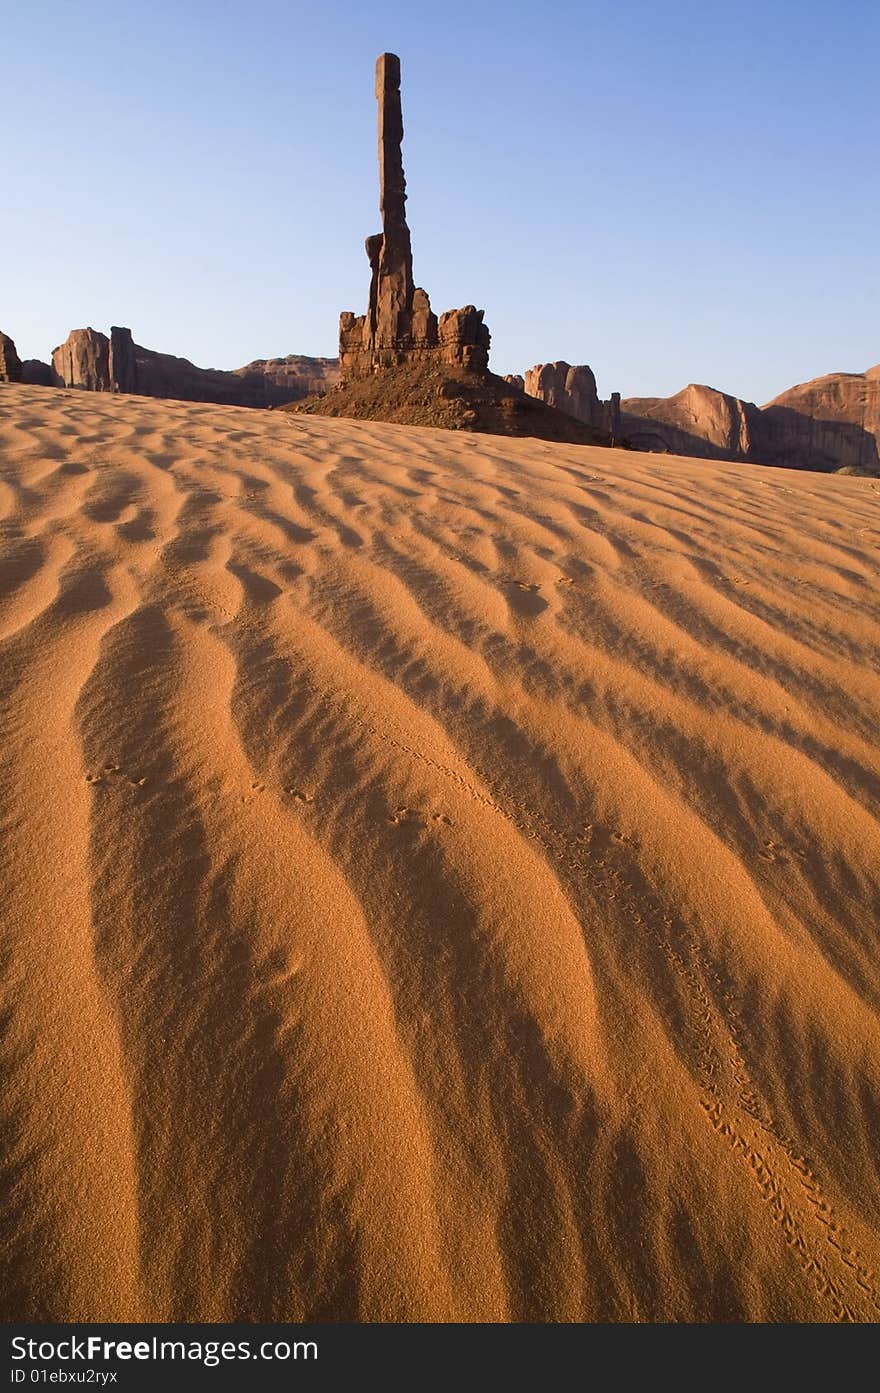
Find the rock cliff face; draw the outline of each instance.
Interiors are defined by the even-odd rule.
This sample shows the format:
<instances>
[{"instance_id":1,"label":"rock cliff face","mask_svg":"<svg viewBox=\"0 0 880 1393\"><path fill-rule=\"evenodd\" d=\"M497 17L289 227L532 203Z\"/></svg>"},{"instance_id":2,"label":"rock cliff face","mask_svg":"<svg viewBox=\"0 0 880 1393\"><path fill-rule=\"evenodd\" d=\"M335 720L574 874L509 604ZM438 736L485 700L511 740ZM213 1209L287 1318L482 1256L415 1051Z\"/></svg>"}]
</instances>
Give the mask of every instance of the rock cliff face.
<instances>
[{"instance_id":1,"label":"rock cliff face","mask_svg":"<svg viewBox=\"0 0 880 1393\"><path fill-rule=\"evenodd\" d=\"M491 334L483 322L483 312L470 305L435 316L427 292L414 285L411 240L405 213L406 187L402 157L403 126L400 87L400 59L387 52L377 59L375 88L378 105L378 131L381 233L366 238L366 252L372 270L367 314L358 316L348 310L340 315L340 366L343 379L348 381L403 364L432 360L478 372L487 372Z\"/></svg>"},{"instance_id":2,"label":"rock cliff face","mask_svg":"<svg viewBox=\"0 0 880 1393\"><path fill-rule=\"evenodd\" d=\"M773 406L761 410L761 434L755 446L754 457L766 463L789 465L827 472L845 468L859 472L877 473L880 468L880 454L877 437L856 423L839 420L815 419L794 409Z\"/></svg>"},{"instance_id":3,"label":"rock cliff face","mask_svg":"<svg viewBox=\"0 0 880 1393\"><path fill-rule=\"evenodd\" d=\"M288 355L282 358L256 360L234 371L233 375L239 378L247 395L253 398L253 404L258 405L260 396L264 396L266 405L278 405L301 399L305 396L326 391L338 383L340 376L338 360L334 358L318 358L302 355Z\"/></svg>"},{"instance_id":4,"label":"rock cliff face","mask_svg":"<svg viewBox=\"0 0 880 1393\"><path fill-rule=\"evenodd\" d=\"M0 332L0 382L18 382L22 380L22 366L17 353L14 341L6 333Z\"/></svg>"},{"instance_id":5,"label":"rock cliff face","mask_svg":"<svg viewBox=\"0 0 880 1393\"><path fill-rule=\"evenodd\" d=\"M52 353L52 368L55 384L87 390L126 392L155 397L254 407L285 405L335 384L339 376L337 361L292 355L282 359L259 360L233 371L199 368L187 360L142 347L134 342L129 328L113 326L109 337L90 328L72 331L65 343Z\"/></svg>"},{"instance_id":6,"label":"rock cliff face","mask_svg":"<svg viewBox=\"0 0 880 1393\"><path fill-rule=\"evenodd\" d=\"M52 366L58 383L91 391L110 391L109 341L106 335L89 327L72 331L64 343L52 351Z\"/></svg>"},{"instance_id":7,"label":"rock cliff face","mask_svg":"<svg viewBox=\"0 0 880 1393\"><path fill-rule=\"evenodd\" d=\"M670 398L636 398L623 401L622 428L624 436L635 448L665 451L701 457L737 459L751 457L756 436L760 435L760 412L757 406L701 384L691 384Z\"/></svg>"},{"instance_id":8,"label":"rock cliff face","mask_svg":"<svg viewBox=\"0 0 880 1393\"><path fill-rule=\"evenodd\" d=\"M129 393L139 393L138 380L143 377L146 388L149 384L149 374L145 371L138 372L137 356L138 350L133 341L131 330L124 327L112 326L110 331L109 356L110 383L114 391ZM143 391L144 395L165 395L165 393ZM140 350L142 355L148 351Z\"/></svg>"},{"instance_id":9,"label":"rock cliff face","mask_svg":"<svg viewBox=\"0 0 880 1393\"><path fill-rule=\"evenodd\" d=\"M573 366L564 361L533 366L525 375L524 389L528 395L540 399L550 406L564 411L582 421L606 432L616 439L620 437L620 393L613 393L608 401L599 400L595 377L590 367L586 365Z\"/></svg>"},{"instance_id":10,"label":"rock cliff face","mask_svg":"<svg viewBox=\"0 0 880 1393\"><path fill-rule=\"evenodd\" d=\"M834 373L825 375L789 389L765 405L764 411L779 407L793 410L818 420L839 421L857 424L880 440L880 364L861 373Z\"/></svg>"},{"instance_id":11,"label":"rock cliff face","mask_svg":"<svg viewBox=\"0 0 880 1393\"><path fill-rule=\"evenodd\" d=\"M692 384L670 398L633 398L622 401L621 434L636 449L828 471L845 468L873 473L880 471L880 370L874 368L863 374L834 374L791 389L762 408L703 385Z\"/></svg>"}]
</instances>

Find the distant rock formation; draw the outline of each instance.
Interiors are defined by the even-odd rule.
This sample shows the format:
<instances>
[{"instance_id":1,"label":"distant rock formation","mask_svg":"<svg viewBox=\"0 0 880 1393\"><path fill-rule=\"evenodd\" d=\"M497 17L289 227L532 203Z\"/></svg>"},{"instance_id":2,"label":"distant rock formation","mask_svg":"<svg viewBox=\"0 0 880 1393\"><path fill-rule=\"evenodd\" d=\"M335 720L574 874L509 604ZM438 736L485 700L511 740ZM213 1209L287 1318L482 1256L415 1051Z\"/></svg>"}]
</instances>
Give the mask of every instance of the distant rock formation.
<instances>
[{"instance_id":1,"label":"distant rock formation","mask_svg":"<svg viewBox=\"0 0 880 1393\"><path fill-rule=\"evenodd\" d=\"M578 419L607 433L616 440L620 437L620 393L613 393L608 401L599 400L595 377L590 367L586 365L572 366L563 360L533 367L525 373L524 389L527 394L543 401L548 405L564 411Z\"/></svg>"},{"instance_id":2,"label":"distant rock formation","mask_svg":"<svg viewBox=\"0 0 880 1393\"><path fill-rule=\"evenodd\" d=\"M253 398L253 405L260 405L258 398L262 395L267 406L286 404L312 394L326 392L340 381L339 361L334 358L319 358L302 355L288 355L281 358L255 360L232 373L242 381L244 393Z\"/></svg>"},{"instance_id":3,"label":"distant rock formation","mask_svg":"<svg viewBox=\"0 0 880 1393\"><path fill-rule=\"evenodd\" d=\"M43 386L53 386L57 384L54 372L50 364L41 360L33 359L27 359L22 362L22 375L21 380L24 384Z\"/></svg>"},{"instance_id":4,"label":"distant rock formation","mask_svg":"<svg viewBox=\"0 0 880 1393\"><path fill-rule=\"evenodd\" d=\"M141 377L145 377L145 385L149 385L149 373L138 373L137 352L130 329L125 327L111 326L108 357L111 389L118 392L138 394L139 390L138 384ZM144 395L160 395L160 393L144 391Z\"/></svg>"},{"instance_id":5,"label":"distant rock formation","mask_svg":"<svg viewBox=\"0 0 880 1393\"><path fill-rule=\"evenodd\" d=\"M691 384L670 398L634 398L623 401L622 429L627 441L636 448L711 458L737 459L751 457L756 436L760 434L760 412L757 406L701 384Z\"/></svg>"},{"instance_id":6,"label":"distant rock formation","mask_svg":"<svg viewBox=\"0 0 880 1393\"><path fill-rule=\"evenodd\" d=\"M483 312L470 305L435 316L427 292L414 286L411 241L405 213L406 187L402 157L403 126L400 89L400 59L388 52L377 59L375 88L379 111L379 143L380 205L383 231L366 239L366 251L372 272L367 315L357 316L348 310L340 315L340 367L344 381L369 375L378 370L422 360L433 360L479 372L488 370L490 332L483 322Z\"/></svg>"},{"instance_id":7,"label":"distant rock formation","mask_svg":"<svg viewBox=\"0 0 880 1393\"><path fill-rule=\"evenodd\" d=\"M0 382L20 382L22 378L22 365L19 359L14 342L11 337L0 331Z\"/></svg>"},{"instance_id":8,"label":"distant rock formation","mask_svg":"<svg viewBox=\"0 0 880 1393\"><path fill-rule=\"evenodd\" d=\"M769 438L778 450L799 453L811 458L857 468L876 466L880 447L880 364L861 373L831 373L791 388L764 406L761 413L768 429Z\"/></svg>"},{"instance_id":9,"label":"distant rock formation","mask_svg":"<svg viewBox=\"0 0 880 1393\"><path fill-rule=\"evenodd\" d=\"M66 341L52 351L52 366L57 382L61 385L101 392L110 390L109 341L106 335L89 327L71 331Z\"/></svg>"},{"instance_id":10,"label":"distant rock formation","mask_svg":"<svg viewBox=\"0 0 880 1393\"><path fill-rule=\"evenodd\" d=\"M880 372L874 368L865 374L834 374L794 388L762 408L709 387L693 383L670 398L633 398L622 401L621 431L632 448L703 457L827 471L846 468L875 474L880 468Z\"/></svg>"},{"instance_id":11,"label":"distant rock formation","mask_svg":"<svg viewBox=\"0 0 880 1393\"><path fill-rule=\"evenodd\" d=\"M129 328L113 326L109 336L90 328L72 331L65 343L54 350L52 357L52 378L57 385L93 391L126 392L155 397L253 407L281 406L336 384L339 374L337 361L293 355L282 359L259 360L234 371L199 368L186 359L153 351L135 343Z\"/></svg>"},{"instance_id":12,"label":"distant rock formation","mask_svg":"<svg viewBox=\"0 0 880 1393\"><path fill-rule=\"evenodd\" d=\"M843 469L874 474L880 473L880 455L877 438L858 424L836 420L815 419L796 410L780 407L769 407L761 410L762 432L752 455L763 462L829 472Z\"/></svg>"}]
</instances>

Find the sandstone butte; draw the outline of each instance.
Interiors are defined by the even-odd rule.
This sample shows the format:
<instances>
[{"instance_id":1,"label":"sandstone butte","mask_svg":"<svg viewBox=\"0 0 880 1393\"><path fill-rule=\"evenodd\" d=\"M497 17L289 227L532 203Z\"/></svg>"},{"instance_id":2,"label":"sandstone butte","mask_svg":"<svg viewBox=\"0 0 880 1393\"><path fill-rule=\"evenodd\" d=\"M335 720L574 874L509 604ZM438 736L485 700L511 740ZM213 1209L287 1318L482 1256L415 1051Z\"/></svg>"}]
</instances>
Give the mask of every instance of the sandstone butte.
<instances>
[{"instance_id":1,"label":"sandstone butte","mask_svg":"<svg viewBox=\"0 0 880 1393\"><path fill-rule=\"evenodd\" d=\"M739 460L824 471L845 469L876 474L880 468L880 368L863 373L833 373L793 388L761 407L703 385L691 384L670 398L634 398L622 401L622 434L635 447L718 459Z\"/></svg>"},{"instance_id":2,"label":"sandstone butte","mask_svg":"<svg viewBox=\"0 0 880 1393\"><path fill-rule=\"evenodd\" d=\"M20 361L12 338L0 332L0 382L20 381L30 385L63 387L96 392L122 392L152 397L254 407L279 406L328 387L338 381L339 371L336 359L296 355L255 361L232 371L200 368L184 358L151 350L134 342L130 328L112 327L109 336L90 327L71 331L64 343L53 350L51 364L40 360Z\"/></svg>"},{"instance_id":3,"label":"sandstone butte","mask_svg":"<svg viewBox=\"0 0 880 1393\"><path fill-rule=\"evenodd\" d=\"M292 355L279 359L259 360L233 371L199 368L186 359L148 349L134 342L130 328L112 327L109 336L90 328L73 330L64 343L52 352L51 376L54 384L94 391L125 392L154 397L213 402L218 404L260 407L280 405L330 385L339 377L336 360Z\"/></svg>"},{"instance_id":4,"label":"sandstone butte","mask_svg":"<svg viewBox=\"0 0 880 1393\"><path fill-rule=\"evenodd\" d=\"M880 366L861 373L832 373L790 389L762 407L703 384L691 384L669 398L631 398L620 401L616 393L608 403L599 401L591 368L559 362L534 366L522 377L508 379L524 385L526 391L582 420L605 426L619 440L635 450L826 471L846 470L871 474L880 473Z\"/></svg>"}]
</instances>

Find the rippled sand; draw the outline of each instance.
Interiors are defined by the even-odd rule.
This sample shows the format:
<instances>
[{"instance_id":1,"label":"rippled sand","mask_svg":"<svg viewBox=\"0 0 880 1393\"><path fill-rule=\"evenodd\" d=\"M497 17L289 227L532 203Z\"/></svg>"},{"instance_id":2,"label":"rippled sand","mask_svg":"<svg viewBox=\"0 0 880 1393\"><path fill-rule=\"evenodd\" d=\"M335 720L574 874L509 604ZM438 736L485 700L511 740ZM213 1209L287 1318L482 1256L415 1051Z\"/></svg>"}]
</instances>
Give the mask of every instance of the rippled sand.
<instances>
[{"instance_id":1,"label":"rippled sand","mask_svg":"<svg viewBox=\"0 0 880 1393\"><path fill-rule=\"evenodd\" d=\"M875 1320L880 1316L878 955L880 631L878 482L391 426L8 386L0 389L0 770L3 945L3 1217L11 1254L0 1278L7 1316L56 1319Z\"/></svg>"}]
</instances>

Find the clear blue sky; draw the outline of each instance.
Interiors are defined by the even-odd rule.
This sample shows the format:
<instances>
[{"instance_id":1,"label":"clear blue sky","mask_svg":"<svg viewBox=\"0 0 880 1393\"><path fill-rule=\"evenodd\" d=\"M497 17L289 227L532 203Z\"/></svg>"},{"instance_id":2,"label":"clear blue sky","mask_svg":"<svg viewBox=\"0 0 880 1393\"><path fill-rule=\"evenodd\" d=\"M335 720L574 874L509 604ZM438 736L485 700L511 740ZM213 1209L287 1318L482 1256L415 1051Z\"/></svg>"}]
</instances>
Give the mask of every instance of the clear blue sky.
<instances>
[{"instance_id":1,"label":"clear blue sky","mask_svg":"<svg viewBox=\"0 0 880 1393\"><path fill-rule=\"evenodd\" d=\"M130 325L138 342L220 368L290 351L334 356L339 310L364 311L369 276L362 239L379 228L373 63L386 48L402 55L406 167L416 275L438 311L472 301L484 308L493 336L492 366L501 373L557 358L593 365L602 394L665 395L696 379L762 402L791 384L830 370L860 370L880 360L880 4L875 0L769 0L731 4L711 0L445 3L227 2L0 0L4 103L1 329L13 336L22 355L45 357L72 327Z\"/></svg>"}]
</instances>

